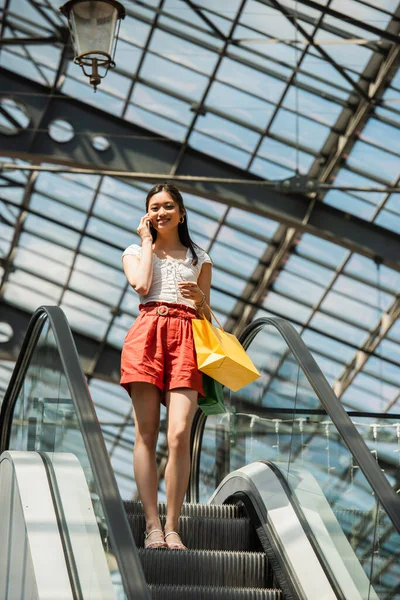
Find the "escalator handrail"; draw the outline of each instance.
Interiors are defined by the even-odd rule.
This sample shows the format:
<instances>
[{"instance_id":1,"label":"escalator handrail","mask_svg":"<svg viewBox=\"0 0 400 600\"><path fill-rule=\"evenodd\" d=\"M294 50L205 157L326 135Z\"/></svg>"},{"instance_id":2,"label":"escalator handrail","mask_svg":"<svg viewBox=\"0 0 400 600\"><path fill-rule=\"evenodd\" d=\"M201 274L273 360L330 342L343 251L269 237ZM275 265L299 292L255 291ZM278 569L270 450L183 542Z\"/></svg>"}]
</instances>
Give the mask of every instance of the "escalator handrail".
<instances>
[{"instance_id":1,"label":"escalator handrail","mask_svg":"<svg viewBox=\"0 0 400 600\"><path fill-rule=\"evenodd\" d=\"M95 476L112 543L112 550L116 558L128 599L150 600L149 590L143 574L137 549L131 532L110 461L87 384L68 322L62 310L56 306L41 306L36 310L31 319L12 375L0 411L0 454L8 448L14 408L34 350L45 322L48 321L55 339L81 432L92 470Z\"/></svg>"},{"instance_id":2,"label":"escalator handrail","mask_svg":"<svg viewBox=\"0 0 400 600\"><path fill-rule=\"evenodd\" d=\"M395 528L400 534L400 498L395 492L388 481L356 428L326 379L310 351L294 327L285 319L278 317L262 317L254 321L247 326L239 337L239 340L246 350L257 334L266 324L275 328L283 338L322 404L370 485L375 495L391 520Z\"/></svg>"}]
</instances>

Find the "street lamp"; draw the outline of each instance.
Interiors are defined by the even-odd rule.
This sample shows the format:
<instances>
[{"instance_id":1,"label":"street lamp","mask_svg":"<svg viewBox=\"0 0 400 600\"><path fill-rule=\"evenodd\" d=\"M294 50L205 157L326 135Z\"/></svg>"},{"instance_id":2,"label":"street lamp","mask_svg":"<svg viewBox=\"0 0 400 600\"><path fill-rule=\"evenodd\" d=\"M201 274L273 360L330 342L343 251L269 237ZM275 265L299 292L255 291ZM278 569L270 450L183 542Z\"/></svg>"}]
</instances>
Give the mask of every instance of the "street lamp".
<instances>
[{"instance_id":1,"label":"street lamp","mask_svg":"<svg viewBox=\"0 0 400 600\"><path fill-rule=\"evenodd\" d=\"M84 75L90 78L90 84L94 86L94 92L107 73L109 68L115 68L114 58L119 30L120 22L125 16L125 7L116 0L70 0L60 7L60 11L67 17L75 54L74 62L82 67ZM100 74L99 69L104 70L103 74ZM88 67L88 73L84 68Z\"/></svg>"}]
</instances>

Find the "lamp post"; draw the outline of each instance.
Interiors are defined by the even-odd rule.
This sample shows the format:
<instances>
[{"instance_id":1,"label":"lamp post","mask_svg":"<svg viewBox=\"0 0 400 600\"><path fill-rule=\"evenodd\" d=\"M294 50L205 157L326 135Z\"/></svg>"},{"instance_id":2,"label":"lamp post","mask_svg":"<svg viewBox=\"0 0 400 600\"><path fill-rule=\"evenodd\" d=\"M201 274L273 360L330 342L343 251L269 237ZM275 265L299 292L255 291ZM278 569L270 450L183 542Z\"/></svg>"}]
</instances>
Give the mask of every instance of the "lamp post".
<instances>
[{"instance_id":1,"label":"lamp post","mask_svg":"<svg viewBox=\"0 0 400 600\"><path fill-rule=\"evenodd\" d=\"M60 11L67 17L75 54L74 62L82 67L83 73L90 78L90 84L94 86L94 92L107 73L109 68L115 68L114 58L119 30L120 22L125 16L125 7L116 0L70 0L60 7Z\"/></svg>"}]
</instances>

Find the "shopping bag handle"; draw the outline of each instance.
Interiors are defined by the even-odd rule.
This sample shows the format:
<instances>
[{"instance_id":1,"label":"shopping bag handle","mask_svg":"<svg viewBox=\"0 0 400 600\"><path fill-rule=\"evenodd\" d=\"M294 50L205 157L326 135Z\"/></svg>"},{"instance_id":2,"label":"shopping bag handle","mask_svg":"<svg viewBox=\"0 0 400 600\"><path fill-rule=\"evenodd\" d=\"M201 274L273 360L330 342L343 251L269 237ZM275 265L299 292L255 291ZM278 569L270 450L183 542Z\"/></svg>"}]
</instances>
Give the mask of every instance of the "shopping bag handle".
<instances>
[{"instance_id":1,"label":"shopping bag handle","mask_svg":"<svg viewBox=\"0 0 400 600\"><path fill-rule=\"evenodd\" d=\"M219 327L222 331L223 333L224 331L224 329L218 320L216 316L209 305L210 304L204 303L210 311L211 315L213 316ZM203 313L201 313L201 317L205 320L207 320Z\"/></svg>"}]
</instances>

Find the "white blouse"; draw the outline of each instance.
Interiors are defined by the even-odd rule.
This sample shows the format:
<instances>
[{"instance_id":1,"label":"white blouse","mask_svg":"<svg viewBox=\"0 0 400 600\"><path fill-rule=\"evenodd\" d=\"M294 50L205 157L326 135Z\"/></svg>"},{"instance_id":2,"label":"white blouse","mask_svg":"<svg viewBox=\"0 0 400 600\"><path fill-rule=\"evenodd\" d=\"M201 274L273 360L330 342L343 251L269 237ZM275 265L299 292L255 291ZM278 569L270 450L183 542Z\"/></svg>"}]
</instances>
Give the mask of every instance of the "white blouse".
<instances>
[{"instance_id":1,"label":"white blouse","mask_svg":"<svg viewBox=\"0 0 400 600\"><path fill-rule=\"evenodd\" d=\"M198 248L194 248L198 259L197 265L192 265L192 255L188 247L185 259L166 258L162 259L153 253L153 272L152 283L146 296L139 296L142 304L153 302L177 303L186 305L195 309L195 302L181 296L177 282L188 281L196 282L201 271L202 265L207 262L212 264L210 256L204 251ZM142 247L134 244L127 247L121 256L132 255L141 258L142 252Z\"/></svg>"}]
</instances>

